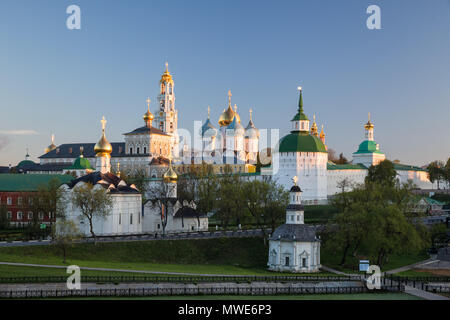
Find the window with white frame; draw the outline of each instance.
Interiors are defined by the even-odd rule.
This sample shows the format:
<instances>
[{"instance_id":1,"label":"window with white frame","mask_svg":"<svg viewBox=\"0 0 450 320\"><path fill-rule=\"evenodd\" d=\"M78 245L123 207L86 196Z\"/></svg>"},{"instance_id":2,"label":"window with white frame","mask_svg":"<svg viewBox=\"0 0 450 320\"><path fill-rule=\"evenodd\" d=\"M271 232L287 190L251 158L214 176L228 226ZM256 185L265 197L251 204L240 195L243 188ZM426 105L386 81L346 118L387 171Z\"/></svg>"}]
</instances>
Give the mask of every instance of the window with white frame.
<instances>
[{"instance_id":1,"label":"window with white frame","mask_svg":"<svg viewBox=\"0 0 450 320\"><path fill-rule=\"evenodd\" d=\"M7 197L7 205L12 205L12 197Z\"/></svg>"},{"instance_id":2,"label":"window with white frame","mask_svg":"<svg viewBox=\"0 0 450 320\"><path fill-rule=\"evenodd\" d=\"M17 211L17 220L22 220L23 218L23 214L20 210L18 213Z\"/></svg>"},{"instance_id":3,"label":"window with white frame","mask_svg":"<svg viewBox=\"0 0 450 320\"><path fill-rule=\"evenodd\" d=\"M28 220L32 220L33 218L33 212L28 212Z\"/></svg>"}]
</instances>

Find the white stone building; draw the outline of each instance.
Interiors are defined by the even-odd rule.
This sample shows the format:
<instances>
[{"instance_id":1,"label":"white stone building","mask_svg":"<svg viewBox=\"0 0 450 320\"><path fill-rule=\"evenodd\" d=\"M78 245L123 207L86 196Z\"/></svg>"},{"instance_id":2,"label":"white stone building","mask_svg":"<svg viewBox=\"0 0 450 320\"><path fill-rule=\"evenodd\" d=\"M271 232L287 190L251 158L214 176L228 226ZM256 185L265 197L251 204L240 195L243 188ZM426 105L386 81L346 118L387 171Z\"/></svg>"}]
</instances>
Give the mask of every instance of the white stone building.
<instances>
[{"instance_id":1,"label":"white stone building","mask_svg":"<svg viewBox=\"0 0 450 320\"><path fill-rule=\"evenodd\" d=\"M268 269L274 271L284 271L308 273L314 272L318 272L320 268L320 239L316 236L315 227L311 225L304 225L304 210L301 201L301 188L296 183L297 179L295 176L295 185L290 189L289 204L286 210L286 223L277 228L273 233L269 239Z\"/></svg>"},{"instance_id":2,"label":"white stone building","mask_svg":"<svg viewBox=\"0 0 450 320\"><path fill-rule=\"evenodd\" d=\"M156 182L150 187L154 189L149 191L149 200L144 204L143 215L143 232L148 233L163 233L163 220L167 219L166 225L164 231L168 233L175 232L208 231L208 217L204 214L199 213L196 209L195 203L186 203L182 204L177 198L177 184L178 176L170 163L168 170L164 173L162 182Z\"/></svg>"},{"instance_id":3,"label":"white stone building","mask_svg":"<svg viewBox=\"0 0 450 320\"><path fill-rule=\"evenodd\" d=\"M93 230L96 235L142 233L142 199L141 194L137 188L133 185L128 185L125 181L120 178L120 172L116 175L111 173L110 155L112 150L112 146L107 140L105 134L105 127L106 121L103 117L102 123L103 127L103 132L101 138L94 148L96 155L96 164L95 171L87 174L75 179L68 183L61 186L65 194L67 209L65 218L74 221L78 227L81 233L87 236L91 236L89 220L82 214L80 209L74 206L72 203L73 192L78 188L82 187L88 184L93 185L94 190L102 190L111 197L112 203L109 213L106 217L94 217L92 222Z\"/></svg>"}]
</instances>

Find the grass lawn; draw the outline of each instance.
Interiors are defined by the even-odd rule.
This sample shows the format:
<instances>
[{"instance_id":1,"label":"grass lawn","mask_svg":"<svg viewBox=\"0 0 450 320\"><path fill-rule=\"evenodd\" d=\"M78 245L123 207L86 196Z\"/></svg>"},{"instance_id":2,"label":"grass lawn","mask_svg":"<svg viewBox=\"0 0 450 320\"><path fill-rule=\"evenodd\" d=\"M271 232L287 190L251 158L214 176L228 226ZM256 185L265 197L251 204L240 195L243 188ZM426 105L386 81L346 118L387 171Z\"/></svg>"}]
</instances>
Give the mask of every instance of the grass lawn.
<instances>
[{"instance_id":1,"label":"grass lawn","mask_svg":"<svg viewBox=\"0 0 450 320\"><path fill-rule=\"evenodd\" d=\"M266 270L267 249L264 245L262 238L223 238L219 239L174 241L167 240L157 241L124 242L89 244L77 244L69 249L66 265L77 265L81 267L92 267L165 272L192 273L196 274L241 275L282 275L278 272L271 272ZM61 253L60 249L54 246L29 246L25 247L0 247L0 262L16 262L36 264L57 265L63 266ZM54 269L48 270L42 268L40 272L37 268L32 272L45 275L54 272L65 272ZM315 273L312 275L332 275L329 273ZM0 276L4 274L1 264L0 266Z\"/></svg>"},{"instance_id":2,"label":"grass lawn","mask_svg":"<svg viewBox=\"0 0 450 320\"><path fill-rule=\"evenodd\" d=\"M359 273L359 260L366 259L370 261L370 264L376 264L375 260L368 257L359 257L347 256L346 263L342 266L340 265L340 261L342 257L340 254L336 255L324 249L321 254L321 262L322 264L335 269L341 271L349 273ZM389 261L382 266L381 271L387 271L395 269L428 259L429 255L424 252L418 253L413 253L401 255L392 255L389 257Z\"/></svg>"},{"instance_id":3,"label":"grass lawn","mask_svg":"<svg viewBox=\"0 0 450 320\"><path fill-rule=\"evenodd\" d=\"M232 295L220 295L188 296L169 296L147 297L135 297L131 298L127 297L119 298L102 297L92 298L78 298L73 300L421 300L420 298L403 293L363 293L359 294L320 294L290 295L254 296ZM56 300L72 300L71 298L62 298Z\"/></svg>"}]
</instances>

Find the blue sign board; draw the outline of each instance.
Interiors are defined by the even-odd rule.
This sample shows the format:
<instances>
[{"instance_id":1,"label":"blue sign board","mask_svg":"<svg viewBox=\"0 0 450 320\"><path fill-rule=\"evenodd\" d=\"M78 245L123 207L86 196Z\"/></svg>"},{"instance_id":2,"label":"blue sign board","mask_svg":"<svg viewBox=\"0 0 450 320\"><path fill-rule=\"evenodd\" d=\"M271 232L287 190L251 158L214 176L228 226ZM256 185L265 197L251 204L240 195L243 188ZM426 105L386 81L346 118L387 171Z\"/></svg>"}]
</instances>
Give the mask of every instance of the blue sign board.
<instances>
[{"instance_id":1,"label":"blue sign board","mask_svg":"<svg viewBox=\"0 0 450 320\"><path fill-rule=\"evenodd\" d=\"M366 271L368 270L369 266L369 260L360 260L359 263L359 271L367 272Z\"/></svg>"}]
</instances>

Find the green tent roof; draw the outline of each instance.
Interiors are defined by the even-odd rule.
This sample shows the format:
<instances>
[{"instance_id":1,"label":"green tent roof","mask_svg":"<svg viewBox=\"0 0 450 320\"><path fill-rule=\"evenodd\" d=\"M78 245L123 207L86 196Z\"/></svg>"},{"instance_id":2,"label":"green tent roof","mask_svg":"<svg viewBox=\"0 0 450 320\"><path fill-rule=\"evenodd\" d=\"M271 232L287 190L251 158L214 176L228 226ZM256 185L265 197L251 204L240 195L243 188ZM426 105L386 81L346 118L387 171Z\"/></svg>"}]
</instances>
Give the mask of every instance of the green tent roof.
<instances>
[{"instance_id":1,"label":"green tent roof","mask_svg":"<svg viewBox=\"0 0 450 320\"><path fill-rule=\"evenodd\" d=\"M383 152L382 152L377 149L377 145L375 141L364 140L361 144L360 144L357 152L353 153L354 154L359 154L372 153L383 154Z\"/></svg>"},{"instance_id":2,"label":"green tent roof","mask_svg":"<svg viewBox=\"0 0 450 320\"><path fill-rule=\"evenodd\" d=\"M298 111L297 113L291 121L309 120L307 116L304 114L303 105L302 92L300 89L299 103L298 107Z\"/></svg>"},{"instance_id":3,"label":"green tent roof","mask_svg":"<svg viewBox=\"0 0 450 320\"><path fill-rule=\"evenodd\" d=\"M60 184L67 183L73 179L74 179L71 175L51 174L0 174L0 191L8 191L12 192L17 191L37 191L39 186L47 184L51 179L56 178L62 183Z\"/></svg>"},{"instance_id":4,"label":"green tent roof","mask_svg":"<svg viewBox=\"0 0 450 320\"><path fill-rule=\"evenodd\" d=\"M281 152L322 152L326 153L327 151L322 141L318 137L313 136L306 132L297 131L293 131L288 135L282 138L280 141L278 150Z\"/></svg>"},{"instance_id":5,"label":"green tent roof","mask_svg":"<svg viewBox=\"0 0 450 320\"><path fill-rule=\"evenodd\" d=\"M69 170L85 170L87 169L94 170L91 165L88 159L83 157L79 157L74 161L73 165L67 168Z\"/></svg>"}]
</instances>

